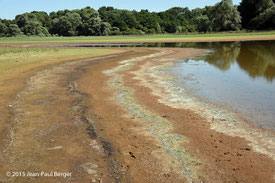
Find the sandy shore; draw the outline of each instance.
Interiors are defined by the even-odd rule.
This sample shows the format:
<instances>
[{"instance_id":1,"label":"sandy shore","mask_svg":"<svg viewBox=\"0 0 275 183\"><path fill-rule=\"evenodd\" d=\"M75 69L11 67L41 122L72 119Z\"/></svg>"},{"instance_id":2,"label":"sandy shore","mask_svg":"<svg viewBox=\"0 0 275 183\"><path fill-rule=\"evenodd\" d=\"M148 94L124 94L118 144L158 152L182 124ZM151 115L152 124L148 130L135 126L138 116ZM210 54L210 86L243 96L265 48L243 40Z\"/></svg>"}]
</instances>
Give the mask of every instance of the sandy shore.
<instances>
[{"instance_id":1,"label":"sandy shore","mask_svg":"<svg viewBox=\"0 0 275 183\"><path fill-rule=\"evenodd\" d=\"M0 182L94 182L144 182L148 183L167 182L274 182L275 165L274 160L274 133L258 130L250 126L225 126L231 122L226 118L215 118L214 122L203 112L208 110L194 100L188 103L182 99L173 87L170 77L162 74L162 69L171 65L178 59L187 58L201 53L205 50L189 49L171 49L123 48L123 53L87 59L75 60L64 62L33 72L22 85L20 91L7 91L10 95L5 101L6 107L0 110L10 112L0 117L5 120L1 124ZM44 177L40 176L26 177L7 177L6 172L11 170L18 172L26 171L33 172L44 172L57 171L71 173L70 177ZM0 95L4 99L6 94Z\"/></svg>"}]
</instances>

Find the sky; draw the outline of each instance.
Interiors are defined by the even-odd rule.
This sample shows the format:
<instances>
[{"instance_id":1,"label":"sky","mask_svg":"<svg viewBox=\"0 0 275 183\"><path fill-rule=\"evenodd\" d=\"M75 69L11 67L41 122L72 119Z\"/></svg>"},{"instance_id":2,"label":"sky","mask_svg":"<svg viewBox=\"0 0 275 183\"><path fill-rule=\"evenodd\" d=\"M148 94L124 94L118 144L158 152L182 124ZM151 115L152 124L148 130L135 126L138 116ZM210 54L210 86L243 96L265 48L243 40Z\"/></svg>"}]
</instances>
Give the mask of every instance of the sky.
<instances>
[{"instance_id":1,"label":"sky","mask_svg":"<svg viewBox=\"0 0 275 183\"><path fill-rule=\"evenodd\" d=\"M193 9L199 7L201 8L207 6L214 5L221 0L139 0L135 1L127 0L49 0L45 1L33 0L0 0L0 19L14 19L16 15L21 14L26 12L37 11L44 11L48 13L54 11L66 9L79 9L84 7L89 6L97 10L99 7L106 6L111 6L115 8L121 9L136 10L138 11L142 9L148 9L149 11L153 11L157 12L166 10L172 7L188 7L189 9ZM233 0L233 3L237 5L239 4L241 0Z\"/></svg>"}]
</instances>

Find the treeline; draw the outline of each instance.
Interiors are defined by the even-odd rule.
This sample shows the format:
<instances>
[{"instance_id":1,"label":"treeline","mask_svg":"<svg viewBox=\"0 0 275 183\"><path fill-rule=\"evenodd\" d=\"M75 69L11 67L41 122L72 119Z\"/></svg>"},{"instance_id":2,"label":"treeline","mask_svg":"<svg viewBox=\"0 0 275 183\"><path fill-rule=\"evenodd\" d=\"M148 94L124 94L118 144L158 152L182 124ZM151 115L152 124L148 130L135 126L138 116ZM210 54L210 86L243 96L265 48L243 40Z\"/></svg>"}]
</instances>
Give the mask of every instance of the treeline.
<instances>
[{"instance_id":1,"label":"treeline","mask_svg":"<svg viewBox=\"0 0 275 183\"><path fill-rule=\"evenodd\" d=\"M213 6L208 6L191 10L187 8L176 7L159 13L153 12L149 12L148 10L134 11L116 9L112 7L102 7L97 11L89 7L73 10L63 10L47 14L46 12L36 11L17 15L14 20L5 20L0 19L0 37L8 37L24 35L29 36L88 36L111 35L133 35L171 33L204 32L237 31L242 29L251 30L270 30L275 28L275 0L242 0L239 6L233 5L232 0L223 0Z\"/></svg>"}]
</instances>

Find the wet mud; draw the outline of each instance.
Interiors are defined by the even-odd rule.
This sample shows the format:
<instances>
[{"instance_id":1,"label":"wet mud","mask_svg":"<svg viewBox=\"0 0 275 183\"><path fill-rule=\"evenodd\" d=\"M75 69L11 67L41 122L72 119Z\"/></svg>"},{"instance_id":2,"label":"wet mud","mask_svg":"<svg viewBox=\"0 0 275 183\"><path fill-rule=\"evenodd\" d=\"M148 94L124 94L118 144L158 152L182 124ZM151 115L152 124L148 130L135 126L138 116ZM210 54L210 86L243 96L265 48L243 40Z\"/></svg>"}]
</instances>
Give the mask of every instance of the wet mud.
<instances>
[{"instance_id":1,"label":"wet mud","mask_svg":"<svg viewBox=\"0 0 275 183\"><path fill-rule=\"evenodd\" d=\"M165 182L274 182L274 139L271 133L258 130L246 125L234 116L221 116L223 109L215 109L216 113L208 113L214 109L210 104L206 107L177 88L172 81L171 76L166 75L162 70L172 65L176 60L193 56L204 52L204 50L189 49L147 48L123 48L125 53L61 63L40 71L27 80L26 87L15 95L13 99L9 104L9 117L5 123L6 132L2 134L0 160L0 182L126 182L144 182L148 183ZM71 176L65 177L22 176L12 177L6 176L6 172L49 172L54 171L71 173ZM232 125L231 120L237 124Z\"/></svg>"}]
</instances>

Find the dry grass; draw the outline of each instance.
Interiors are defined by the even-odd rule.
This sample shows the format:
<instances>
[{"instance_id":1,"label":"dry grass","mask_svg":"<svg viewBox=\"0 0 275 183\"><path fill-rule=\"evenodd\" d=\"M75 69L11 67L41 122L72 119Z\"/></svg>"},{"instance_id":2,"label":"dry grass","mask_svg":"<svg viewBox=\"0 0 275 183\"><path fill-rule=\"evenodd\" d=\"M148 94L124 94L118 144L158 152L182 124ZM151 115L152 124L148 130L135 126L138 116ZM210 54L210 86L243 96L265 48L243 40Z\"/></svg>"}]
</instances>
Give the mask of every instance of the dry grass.
<instances>
[{"instance_id":1,"label":"dry grass","mask_svg":"<svg viewBox=\"0 0 275 183\"><path fill-rule=\"evenodd\" d=\"M42 62L47 63L52 63L60 61L65 59L70 60L68 59L81 58L90 57L94 56L107 54L113 51L106 49L69 49L47 48L24 48L4 47L0 47L0 75L4 72L9 71L13 69L33 64L37 64Z\"/></svg>"},{"instance_id":2,"label":"dry grass","mask_svg":"<svg viewBox=\"0 0 275 183\"><path fill-rule=\"evenodd\" d=\"M275 31L266 31L264 32L231 32L209 33L199 33L177 34L164 34L146 35L114 36L89 36L67 37L18 37L4 38L0 38L0 43L8 43L31 42L139 42L154 41L152 42L161 41L168 41L166 42L178 40L191 41L205 40L212 39L233 39L231 38L240 39L246 39L247 37L251 37L260 39L262 37L275 37Z\"/></svg>"}]
</instances>

